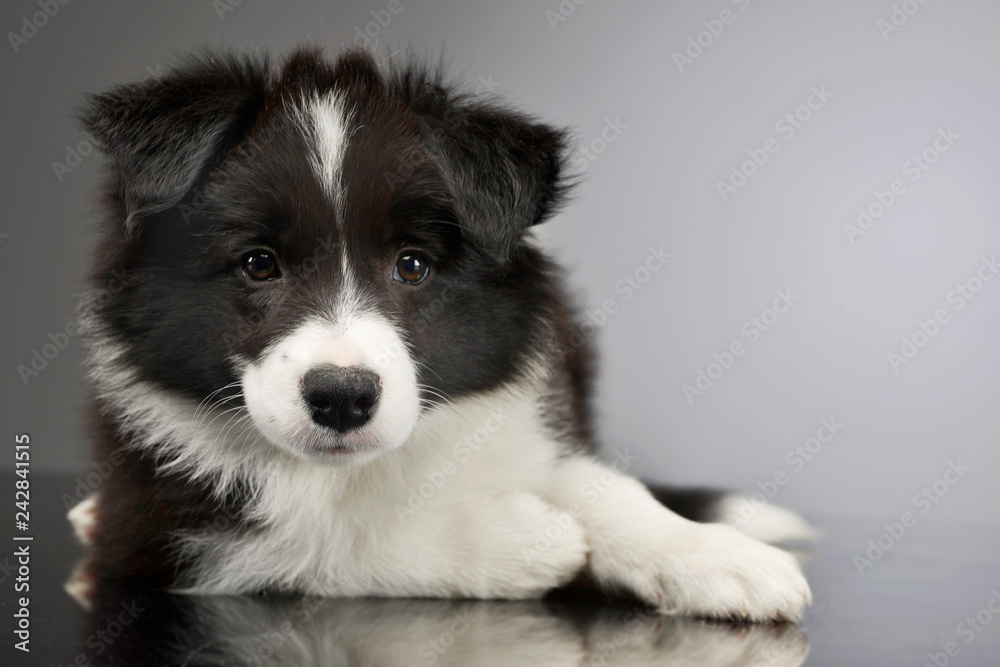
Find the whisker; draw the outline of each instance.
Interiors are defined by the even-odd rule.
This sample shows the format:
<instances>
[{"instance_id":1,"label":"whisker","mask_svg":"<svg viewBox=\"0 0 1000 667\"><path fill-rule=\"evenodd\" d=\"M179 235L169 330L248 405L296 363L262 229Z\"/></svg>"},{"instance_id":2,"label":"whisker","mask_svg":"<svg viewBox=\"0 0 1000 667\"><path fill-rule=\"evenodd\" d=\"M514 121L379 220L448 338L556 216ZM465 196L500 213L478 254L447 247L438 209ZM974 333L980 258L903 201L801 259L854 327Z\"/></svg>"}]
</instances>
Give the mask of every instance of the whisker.
<instances>
[{"instance_id":1,"label":"whisker","mask_svg":"<svg viewBox=\"0 0 1000 667\"><path fill-rule=\"evenodd\" d=\"M238 413L230 419L237 417L240 411L246 408L241 405L239 406L233 407L215 415L211 421L203 426L199 425L196 428L200 430L208 431L215 422L216 421L223 416L232 412ZM223 428L225 428L224 424Z\"/></svg>"},{"instance_id":2,"label":"whisker","mask_svg":"<svg viewBox=\"0 0 1000 667\"><path fill-rule=\"evenodd\" d=\"M244 394L240 393L229 397L225 397L213 403L210 407L206 409L200 420L196 423L195 428L197 430L201 429L204 424L204 420L208 418L209 415L215 413L218 417L218 408L230 401L241 398ZM206 427L212 423L211 421Z\"/></svg>"},{"instance_id":3,"label":"whisker","mask_svg":"<svg viewBox=\"0 0 1000 667\"><path fill-rule=\"evenodd\" d=\"M248 412L246 415L241 416L239 412L237 412L227 422L216 436L211 446L214 449L220 438L224 436L228 428L235 418L237 420L236 424L238 424L250 416ZM240 409L243 409L241 405Z\"/></svg>"},{"instance_id":4,"label":"whisker","mask_svg":"<svg viewBox=\"0 0 1000 667\"><path fill-rule=\"evenodd\" d=\"M202 400L196 408L194 413L194 417L197 418L200 412L205 405L211 401L216 395L225 390L241 384L241 381L235 381L217 389L202 399Z\"/></svg>"}]
</instances>

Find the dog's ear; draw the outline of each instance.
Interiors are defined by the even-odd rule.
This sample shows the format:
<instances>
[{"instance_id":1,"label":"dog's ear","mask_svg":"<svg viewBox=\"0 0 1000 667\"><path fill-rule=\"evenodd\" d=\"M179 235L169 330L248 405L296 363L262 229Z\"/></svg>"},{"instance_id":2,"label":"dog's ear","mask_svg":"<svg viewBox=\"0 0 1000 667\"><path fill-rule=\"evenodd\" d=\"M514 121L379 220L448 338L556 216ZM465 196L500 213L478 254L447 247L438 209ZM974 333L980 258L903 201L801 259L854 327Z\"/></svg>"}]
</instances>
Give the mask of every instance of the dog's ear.
<instances>
[{"instance_id":1,"label":"dog's ear","mask_svg":"<svg viewBox=\"0 0 1000 667\"><path fill-rule=\"evenodd\" d=\"M264 59L230 56L197 57L161 77L116 87L105 94L88 97L81 111L79 120L107 158L113 200L123 217L126 232L131 232L143 217L168 208L181 200L220 156L250 129L263 103L267 82L268 65Z\"/></svg>"},{"instance_id":2,"label":"dog's ear","mask_svg":"<svg viewBox=\"0 0 1000 667\"><path fill-rule=\"evenodd\" d=\"M540 122L524 114L490 102L481 102L474 96L453 95L441 84L409 81L411 107L417 113L425 147L438 158L459 207L460 223L472 242L503 260L507 259L521 241L528 228L549 218L563 203L572 184L567 176L567 132Z\"/></svg>"}]
</instances>

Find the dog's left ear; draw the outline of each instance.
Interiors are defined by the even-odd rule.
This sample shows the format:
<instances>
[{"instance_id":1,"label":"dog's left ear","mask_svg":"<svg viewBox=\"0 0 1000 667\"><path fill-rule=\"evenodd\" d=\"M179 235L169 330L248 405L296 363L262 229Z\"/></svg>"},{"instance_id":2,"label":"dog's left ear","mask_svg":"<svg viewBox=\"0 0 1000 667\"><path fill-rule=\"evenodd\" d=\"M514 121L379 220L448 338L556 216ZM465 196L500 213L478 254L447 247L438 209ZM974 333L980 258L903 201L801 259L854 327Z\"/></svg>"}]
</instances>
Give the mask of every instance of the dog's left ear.
<instances>
[{"instance_id":1,"label":"dog's left ear","mask_svg":"<svg viewBox=\"0 0 1000 667\"><path fill-rule=\"evenodd\" d=\"M480 103L474 98L451 100L443 88L424 84L434 89L431 93L423 93L433 101L423 111L416 107L425 146L438 157L459 206L459 216L464 232L474 244L505 261L516 248L529 227L544 221L558 210L572 185L566 175L567 132L540 122L524 114L489 103Z\"/></svg>"},{"instance_id":2,"label":"dog's left ear","mask_svg":"<svg viewBox=\"0 0 1000 667\"><path fill-rule=\"evenodd\" d=\"M213 163L224 149L231 146L249 130L262 104L267 78L266 60L249 57L210 55L195 58L161 77L117 87L106 93L89 97L80 113L80 121L107 158L113 199L122 216L126 233L130 233L143 217L174 205L195 186L199 178Z\"/></svg>"}]
</instances>

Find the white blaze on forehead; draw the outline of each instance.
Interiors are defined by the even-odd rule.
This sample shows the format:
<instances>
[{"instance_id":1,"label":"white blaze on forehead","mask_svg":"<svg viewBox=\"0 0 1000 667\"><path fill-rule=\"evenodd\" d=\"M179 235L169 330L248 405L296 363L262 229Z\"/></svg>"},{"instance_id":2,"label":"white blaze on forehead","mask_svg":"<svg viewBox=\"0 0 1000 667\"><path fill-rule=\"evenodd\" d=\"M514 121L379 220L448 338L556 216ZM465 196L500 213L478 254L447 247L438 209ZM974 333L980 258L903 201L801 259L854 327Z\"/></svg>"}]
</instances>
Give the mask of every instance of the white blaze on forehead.
<instances>
[{"instance_id":1,"label":"white blaze on forehead","mask_svg":"<svg viewBox=\"0 0 1000 667\"><path fill-rule=\"evenodd\" d=\"M311 165L323 188L338 207L342 198L341 177L342 165L348 139L347 128L349 118L342 99L334 92L330 91L320 96L304 100L300 119L312 150Z\"/></svg>"}]
</instances>

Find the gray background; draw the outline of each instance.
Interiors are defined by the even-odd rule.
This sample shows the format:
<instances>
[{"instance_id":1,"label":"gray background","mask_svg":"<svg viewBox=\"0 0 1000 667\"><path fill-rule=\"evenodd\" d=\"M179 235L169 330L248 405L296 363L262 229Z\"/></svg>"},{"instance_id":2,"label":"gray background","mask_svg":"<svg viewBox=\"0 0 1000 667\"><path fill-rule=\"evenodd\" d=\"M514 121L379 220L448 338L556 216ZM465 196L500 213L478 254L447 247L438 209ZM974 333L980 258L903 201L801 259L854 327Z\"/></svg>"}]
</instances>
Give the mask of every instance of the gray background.
<instances>
[{"instance_id":1,"label":"gray background","mask_svg":"<svg viewBox=\"0 0 1000 667\"><path fill-rule=\"evenodd\" d=\"M487 86L552 122L572 125L582 146L594 143L610 119L626 126L593 160L576 161L586 176L572 205L540 233L568 269L581 305L593 311L610 298L618 308L595 335L603 358L597 402L605 450L630 449L640 475L661 480L752 489L781 470L789 476L774 499L812 515L864 515L872 533L858 536L859 545L883 531L881 524L914 509L911 499L957 459L972 468L921 521L964 521L988 516L998 505L997 465L1000 280L991 281L959 312L946 300L950 289L974 275L981 257L1000 253L1000 200L997 196L1000 101L1000 4L983 0L930 1L885 39L876 22L890 19L894 5L886 1L771 2L562 2L567 20L549 23L560 2L402 1L403 10L378 30L378 49L444 50L472 88ZM208 44L285 52L307 38L332 53L371 23L389 1L268 3L246 0L221 15L208 0L195 3L69 2L16 53L7 38L0 61L6 93L0 255L4 301L2 397L4 439L24 431L32 434L35 469L81 474L88 466L80 342L74 339L25 387L16 370L70 321L95 217L99 162L92 154L59 181L51 166L84 139L71 115L82 94L162 72L176 54ZM894 372L886 357L940 307L952 317L912 361ZM899 177L907 191L852 245L842 227ZM780 148L724 203L715 184L772 136ZM747 349L703 395L689 402L681 389L735 340ZM950 127L960 138L913 184L902 171L904 162L933 144L937 129ZM740 332L743 324L772 305L775 290L789 288L799 300L754 342ZM651 245L674 255L627 302L614 285L644 263ZM736 18L681 72L672 57L727 8ZM825 416L845 427L798 471L785 455L814 435ZM789 139L775 124L806 101L814 85L833 94ZM17 32L39 6L19 0L0 7L0 28ZM0 457L0 467L12 467L13 453Z\"/></svg>"}]
</instances>

